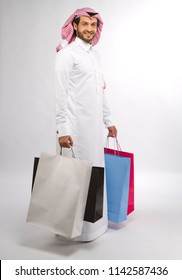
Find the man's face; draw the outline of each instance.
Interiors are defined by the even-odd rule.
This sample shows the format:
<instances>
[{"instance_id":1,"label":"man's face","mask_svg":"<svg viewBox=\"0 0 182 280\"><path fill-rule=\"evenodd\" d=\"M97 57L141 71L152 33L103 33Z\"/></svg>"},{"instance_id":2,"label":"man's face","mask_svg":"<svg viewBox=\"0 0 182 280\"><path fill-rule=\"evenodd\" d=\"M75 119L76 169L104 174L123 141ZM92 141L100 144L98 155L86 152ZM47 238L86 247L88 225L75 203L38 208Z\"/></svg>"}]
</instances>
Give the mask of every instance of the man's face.
<instances>
[{"instance_id":1,"label":"man's face","mask_svg":"<svg viewBox=\"0 0 182 280\"><path fill-rule=\"evenodd\" d=\"M73 23L74 29L76 30L76 34L79 38L88 43L91 43L93 39L97 32L97 20L96 18L92 18L84 16L81 16L80 19L80 21L78 25L75 23Z\"/></svg>"}]
</instances>

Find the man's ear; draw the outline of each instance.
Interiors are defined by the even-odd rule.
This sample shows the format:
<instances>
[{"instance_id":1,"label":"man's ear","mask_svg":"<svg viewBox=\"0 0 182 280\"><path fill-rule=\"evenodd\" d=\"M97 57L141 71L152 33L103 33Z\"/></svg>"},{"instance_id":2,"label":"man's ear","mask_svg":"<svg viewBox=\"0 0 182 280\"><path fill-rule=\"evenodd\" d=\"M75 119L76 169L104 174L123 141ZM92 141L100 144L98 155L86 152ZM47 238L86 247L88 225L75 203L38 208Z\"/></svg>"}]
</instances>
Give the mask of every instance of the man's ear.
<instances>
[{"instance_id":1,"label":"man's ear","mask_svg":"<svg viewBox=\"0 0 182 280\"><path fill-rule=\"evenodd\" d=\"M74 30L77 30L77 25L74 21L73 23L73 26Z\"/></svg>"}]
</instances>

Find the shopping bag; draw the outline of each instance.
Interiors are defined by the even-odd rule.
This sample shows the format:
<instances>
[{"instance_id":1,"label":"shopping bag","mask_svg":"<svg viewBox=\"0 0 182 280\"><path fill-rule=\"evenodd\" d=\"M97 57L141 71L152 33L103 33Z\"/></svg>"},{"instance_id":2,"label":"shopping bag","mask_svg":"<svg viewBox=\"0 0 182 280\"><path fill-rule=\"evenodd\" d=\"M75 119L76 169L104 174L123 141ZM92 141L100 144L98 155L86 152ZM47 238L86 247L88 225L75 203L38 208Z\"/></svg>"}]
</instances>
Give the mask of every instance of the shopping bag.
<instances>
[{"instance_id":1,"label":"shopping bag","mask_svg":"<svg viewBox=\"0 0 182 280\"><path fill-rule=\"evenodd\" d=\"M46 153L42 153L39 160L35 178L34 179L33 189L27 216L27 222L41 227L57 234L72 238L80 235L82 230L85 209L91 173L92 167L91 162L86 161L75 158L70 158L59 155L50 154Z\"/></svg>"},{"instance_id":2,"label":"shopping bag","mask_svg":"<svg viewBox=\"0 0 182 280\"><path fill-rule=\"evenodd\" d=\"M103 217L103 198L104 192L104 168L102 167L94 167L96 166L92 167L92 171L91 176L89 188L87 200L84 217L84 221L91 222L93 223L97 221Z\"/></svg>"},{"instance_id":3,"label":"shopping bag","mask_svg":"<svg viewBox=\"0 0 182 280\"><path fill-rule=\"evenodd\" d=\"M134 205L134 154L129 152L122 151L118 141L119 140L115 139L116 141L116 149L110 149L108 145L108 141L106 142L106 146L104 150L105 153L110 154L116 155L117 153L117 156L125 157L130 158L130 170L129 187L128 204L127 215L128 215L133 212L135 208Z\"/></svg>"},{"instance_id":4,"label":"shopping bag","mask_svg":"<svg viewBox=\"0 0 182 280\"><path fill-rule=\"evenodd\" d=\"M38 166L39 161L39 157L35 157L34 160L33 169L32 182L32 186L31 190L33 191L33 188L36 174Z\"/></svg>"},{"instance_id":5,"label":"shopping bag","mask_svg":"<svg viewBox=\"0 0 182 280\"><path fill-rule=\"evenodd\" d=\"M119 154L118 148L116 149L109 149L107 146L104 150L105 157L106 177L107 200L108 204L108 220L117 223L119 223L127 219L128 209L129 193L130 171L131 159L123 154Z\"/></svg>"},{"instance_id":6,"label":"shopping bag","mask_svg":"<svg viewBox=\"0 0 182 280\"><path fill-rule=\"evenodd\" d=\"M84 216L84 221L90 222L93 223L97 221L103 217L103 210L104 180L104 168L102 167L97 167L93 166L92 169L87 199ZM32 192L33 190L34 182L38 165L39 161L39 157L35 157L34 160L33 170L32 183Z\"/></svg>"}]
</instances>

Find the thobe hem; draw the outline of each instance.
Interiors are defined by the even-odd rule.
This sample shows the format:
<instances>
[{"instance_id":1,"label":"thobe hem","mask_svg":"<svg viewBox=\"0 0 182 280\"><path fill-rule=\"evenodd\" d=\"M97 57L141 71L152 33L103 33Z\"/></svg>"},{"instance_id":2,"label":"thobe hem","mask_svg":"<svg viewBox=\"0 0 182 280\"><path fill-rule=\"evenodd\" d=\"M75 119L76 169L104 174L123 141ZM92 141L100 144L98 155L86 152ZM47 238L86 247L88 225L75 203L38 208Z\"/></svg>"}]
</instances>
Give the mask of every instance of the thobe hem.
<instances>
[{"instance_id":1,"label":"thobe hem","mask_svg":"<svg viewBox=\"0 0 182 280\"><path fill-rule=\"evenodd\" d=\"M61 235L56 234L56 237L61 240L65 241L82 242L87 242L92 241L96 239L106 232L108 229L108 224L105 225L98 230L90 234L88 233L82 234L79 236L73 238L69 238Z\"/></svg>"}]
</instances>

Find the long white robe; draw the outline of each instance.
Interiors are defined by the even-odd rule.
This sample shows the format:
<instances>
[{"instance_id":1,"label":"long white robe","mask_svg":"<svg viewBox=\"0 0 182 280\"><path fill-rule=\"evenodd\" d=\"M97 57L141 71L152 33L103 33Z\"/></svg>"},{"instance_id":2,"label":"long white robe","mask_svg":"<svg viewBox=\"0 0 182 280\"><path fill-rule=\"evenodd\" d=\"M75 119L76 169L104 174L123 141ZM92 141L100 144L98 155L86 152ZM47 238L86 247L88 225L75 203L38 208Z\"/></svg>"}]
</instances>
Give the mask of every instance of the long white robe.
<instances>
[{"instance_id":1,"label":"long white robe","mask_svg":"<svg viewBox=\"0 0 182 280\"><path fill-rule=\"evenodd\" d=\"M104 93L104 83L102 69L98 53L93 49L91 45L78 38L74 42L70 44L57 53L55 72L56 80L55 78L56 117L57 131L58 137L68 135L72 137L74 144L74 150L76 157L93 162L93 166L104 166L103 133L103 122L107 128L112 125L110 118L110 111L107 105L106 97ZM104 217L95 223L84 222L83 227L82 234L73 240L88 241L95 239L106 231L108 223L107 218L107 212L106 191L105 189L104 206ZM64 155L71 155L69 149L64 149Z\"/></svg>"}]
</instances>

